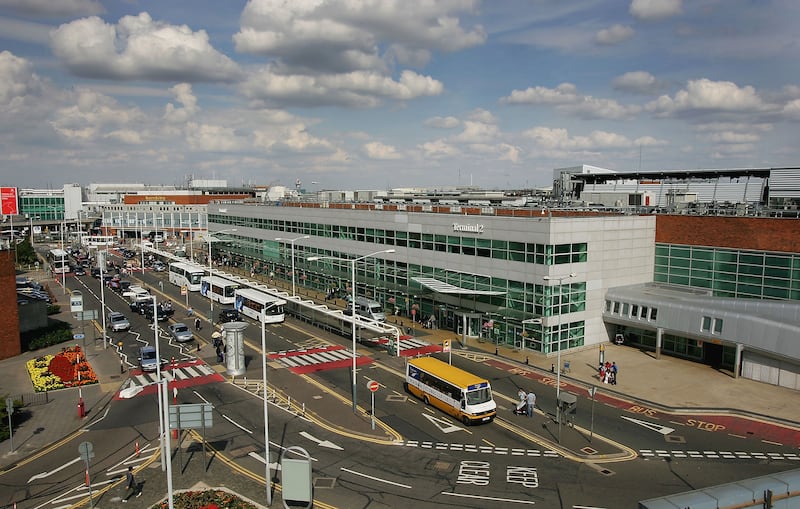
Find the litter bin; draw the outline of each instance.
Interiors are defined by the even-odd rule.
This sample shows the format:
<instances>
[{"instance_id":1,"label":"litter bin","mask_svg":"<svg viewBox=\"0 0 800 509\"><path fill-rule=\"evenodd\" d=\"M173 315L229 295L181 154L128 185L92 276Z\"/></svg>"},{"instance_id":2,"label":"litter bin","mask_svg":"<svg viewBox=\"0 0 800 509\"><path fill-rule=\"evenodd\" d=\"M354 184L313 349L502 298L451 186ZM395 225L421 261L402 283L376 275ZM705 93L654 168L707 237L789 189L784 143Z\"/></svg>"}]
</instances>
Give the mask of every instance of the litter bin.
<instances>
[{"instance_id":1,"label":"litter bin","mask_svg":"<svg viewBox=\"0 0 800 509\"><path fill-rule=\"evenodd\" d=\"M78 417L80 418L84 418L85 416L85 404L82 398L80 398L77 406L78 412Z\"/></svg>"}]
</instances>

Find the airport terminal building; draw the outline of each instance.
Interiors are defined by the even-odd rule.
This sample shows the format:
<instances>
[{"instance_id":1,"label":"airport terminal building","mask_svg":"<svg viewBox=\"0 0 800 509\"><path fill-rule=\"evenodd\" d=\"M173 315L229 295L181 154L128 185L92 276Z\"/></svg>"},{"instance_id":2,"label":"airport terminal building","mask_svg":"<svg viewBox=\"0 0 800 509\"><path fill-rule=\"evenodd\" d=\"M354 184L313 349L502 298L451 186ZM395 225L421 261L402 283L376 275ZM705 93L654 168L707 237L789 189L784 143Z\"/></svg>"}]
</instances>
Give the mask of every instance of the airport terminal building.
<instances>
[{"instance_id":1,"label":"airport terminal building","mask_svg":"<svg viewBox=\"0 0 800 509\"><path fill-rule=\"evenodd\" d=\"M356 294L380 302L394 321L415 320L449 330L467 341L487 341L545 354L587 347L623 338L626 343L714 365L742 376L800 389L800 349L797 342L800 301L800 226L795 219L763 217L714 217L549 208L422 204L294 201L274 203L209 203L209 231L229 230L216 236L214 251L232 264L290 281L293 250L296 287L349 295L352 265L356 268Z\"/></svg>"}]
</instances>

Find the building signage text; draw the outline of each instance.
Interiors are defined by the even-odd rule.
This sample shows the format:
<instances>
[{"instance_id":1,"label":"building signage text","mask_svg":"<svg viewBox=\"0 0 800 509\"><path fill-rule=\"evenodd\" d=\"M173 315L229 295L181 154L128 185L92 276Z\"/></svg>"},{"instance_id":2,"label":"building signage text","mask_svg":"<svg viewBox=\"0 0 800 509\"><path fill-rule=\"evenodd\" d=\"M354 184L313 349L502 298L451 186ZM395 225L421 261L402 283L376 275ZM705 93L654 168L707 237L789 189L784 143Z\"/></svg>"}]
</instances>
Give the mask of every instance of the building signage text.
<instances>
[{"instance_id":1,"label":"building signage text","mask_svg":"<svg viewBox=\"0 0 800 509\"><path fill-rule=\"evenodd\" d=\"M453 223L453 232L462 232L477 233L481 234L484 233L484 224L465 224Z\"/></svg>"}]
</instances>

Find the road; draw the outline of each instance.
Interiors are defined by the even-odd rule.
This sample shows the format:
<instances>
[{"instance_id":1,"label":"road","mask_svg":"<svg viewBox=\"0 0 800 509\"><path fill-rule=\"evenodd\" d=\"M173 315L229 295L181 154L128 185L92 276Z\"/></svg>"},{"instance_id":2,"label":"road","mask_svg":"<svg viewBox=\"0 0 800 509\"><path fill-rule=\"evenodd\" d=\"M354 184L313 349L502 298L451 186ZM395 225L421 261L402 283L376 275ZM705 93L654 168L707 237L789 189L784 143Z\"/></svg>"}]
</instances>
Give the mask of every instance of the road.
<instances>
[{"instance_id":1,"label":"road","mask_svg":"<svg viewBox=\"0 0 800 509\"><path fill-rule=\"evenodd\" d=\"M316 500L320 507L478 507L632 507L640 500L798 467L797 445L766 440L758 433L747 434L748 422L725 416L667 414L629 402L612 401L599 392L593 405L588 393L565 384L561 389L575 392L579 398L573 426L558 427L552 416L555 406L555 378L518 369L508 370L492 356L459 351L451 357L456 365L491 380L499 414L494 423L468 427L402 391L404 361L377 348L361 347L356 381L359 407L369 411L373 406L366 383L375 380L381 385L375 396L375 416L390 432L368 435L330 425L336 418L350 413L351 369L347 366L305 374L293 374L279 353L314 347L350 347L350 339L329 335L311 325L288 319L284 324L267 327L271 385L282 397L319 398L330 404L330 416L304 415L277 396L270 406L270 462L275 464L286 447L296 445L306 448L313 458ZM86 500L85 468L77 453L80 443L92 442L95 453L90 469L94 498L111 503L119 502L120 478L127 464L144 465L155 460L158 434L156 396L128 356L126 368L132 384L144 387L132 397L116 399L107 413L86 426L85 430L43 452L39 458L1 475L6 488L25 491L24 508L54 508ZM256 383L230 383L200 371L195 344L176 344L160 330L162 357L176 359L175 370L166 370L167 377L190 369L194 376L176 379L177 403L211 403L215 422L208 429L182 433L180 451L173 455L174 477L191 486L185 474L217 484L235 484L258 495L265 473L265 449L261 394ZM113 292L105 291L106 306L125 313L133 324L130 332L114 334L127 353L154 339L152 324L126 310L127 303ZM248 379L260 380L260 330L254 323L246 332ZM510 413L519 386L537 393L539 410L532 419ZM166 282L164 276L146 272L143 279L153 289L163 280L163 295L181 303L177 288ZM157 467L146 471L148 492L166 494L166 482ZM85 295L99 296L99 282L89 277L77 278ZM205 477L221 467L238 472L224 481ZM208 301L192 293L187 300L196 310L206 309ZM203 435L211 453L204 461L200 444Z\"/></svg>"}]
</instances>

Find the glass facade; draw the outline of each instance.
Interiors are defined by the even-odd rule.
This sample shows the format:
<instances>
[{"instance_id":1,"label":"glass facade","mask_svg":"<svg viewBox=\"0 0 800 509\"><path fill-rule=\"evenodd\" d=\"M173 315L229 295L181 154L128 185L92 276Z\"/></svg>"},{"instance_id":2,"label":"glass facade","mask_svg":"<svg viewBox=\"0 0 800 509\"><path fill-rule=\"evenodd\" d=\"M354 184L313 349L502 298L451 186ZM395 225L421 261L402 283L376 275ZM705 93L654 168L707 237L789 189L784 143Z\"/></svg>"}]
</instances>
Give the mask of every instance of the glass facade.
<instances>
[{"instance_id":1,"label":"glass facade","mask_svg":"<svg viewBox=\"0 0 800 509\"><path fill-rule=\"evenodd\" d=\"M420 319L435 316L438 327L462 332L461 312L478 313L482 317L470 324L468 333L488 341L515 346L546 353L584 345L584 321L568 321L547 327L537 324L522 324L522 320L538 317L554 317L586 310L586 284L582 282L565 282L561 285L548 285L455 271L427 265L369 258L356 263L357 293L379 301L391 316ZM440 235L329 224L320 224L211 214L208 222L228 228L258 228L269 232L268 237L292 234L344 239L375 244L376 250L402 247L547 265L587 261L587 243L556 245L511 242L454 235ZM291 244L271 240L262 240L231 233L224 236L228 242L213 248L226 253L230 264L273 278L291 280ZM296 286L327 293L336 288L340 299L350 294L351 262L328 259L306 262L308 257L351 258L350 253L310 247L295 243ZM464 294L451 295L434 292L415 281L417 277L433 278L467 290L495 292L499 295Z\"/></svg>"},{"instance_id":2,"label":"glass facade","mask_svg":"<svg viewBox=\"0 0 800 509\"><path fill-rule=\"evenodd\" d=\"M654 281L711 290L714 296L725 297L791 300L800 300L800 254L744 250L726 248L662 244L656 244Z\"/></svg>"},{"instance_id":3,"label":"glass facade","mask_svg":"<svg viewBox=\"0 0 800 509\"><path fill-rule=\"evenodd\" d=\"M27 217L35 220L52 221L60 221L64 219L64 200L63 196L51 196L41 195L23 196L19 197L20 212Z\"/></svg>"}]
</instances>

